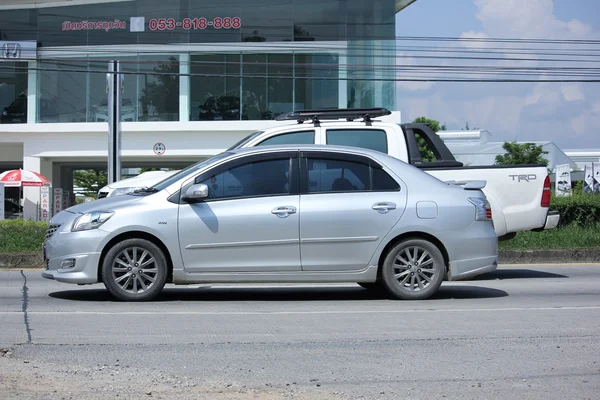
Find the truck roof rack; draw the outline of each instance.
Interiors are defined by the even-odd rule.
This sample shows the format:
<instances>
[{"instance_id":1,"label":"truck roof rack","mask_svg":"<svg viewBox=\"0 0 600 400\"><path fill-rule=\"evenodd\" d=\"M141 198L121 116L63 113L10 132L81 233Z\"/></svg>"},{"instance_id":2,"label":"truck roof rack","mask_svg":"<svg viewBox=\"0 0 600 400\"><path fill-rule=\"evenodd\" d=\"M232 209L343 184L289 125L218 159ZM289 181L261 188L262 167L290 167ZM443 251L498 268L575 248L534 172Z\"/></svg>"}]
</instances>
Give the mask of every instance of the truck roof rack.
<instances>
[{"instance_id":1,"label":"truck roof rack","mask_svg":"<svg viewBox=\"0 0 600 400\"><path fill-rule=\"evenodd\" d=\"M390 110L383 108L359 108L355 109L326 109L304 110L295 111L281 114L274 119L278 121L291 120L295 120L300 124L306 121L311 121L316 124L319 124L320 120L331 120L344 118L348 121L353 121L356 119L362 118L364 122L372 122L372 118L374 118L391 114Z\"/></svg>"}]
</instances>

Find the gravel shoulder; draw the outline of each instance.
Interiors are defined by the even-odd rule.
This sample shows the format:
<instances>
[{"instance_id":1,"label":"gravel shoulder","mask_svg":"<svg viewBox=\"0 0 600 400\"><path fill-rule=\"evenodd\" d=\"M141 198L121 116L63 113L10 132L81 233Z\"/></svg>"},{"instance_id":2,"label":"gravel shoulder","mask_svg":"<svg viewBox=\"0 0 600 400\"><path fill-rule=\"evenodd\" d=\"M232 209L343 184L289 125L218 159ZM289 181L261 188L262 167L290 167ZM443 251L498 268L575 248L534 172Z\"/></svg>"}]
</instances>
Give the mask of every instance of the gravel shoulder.
<instances>
[{"instance_id":1,"label":"gravel shoulder","mask_svg":"<svg viewBox=\"0 0 600 400\"><path fill-rule=\"evenodd\" d=\"M164 372L151 371L128 365L122 365L117 362L111 365L99 364L93 367L85 367L70 365L59 365L17 358L11 349L0 349L0 391L3 400L50 400L85 399L105 400L124 399L148 399L247 400L265 400L286 399L309 400L334 400L347 398L338 393L326 393L312 392L296 388L294 384L282 387L266 386L261 388L224 382L203 382L184 376L174 376Z\"/></svg>"}]
</instances>

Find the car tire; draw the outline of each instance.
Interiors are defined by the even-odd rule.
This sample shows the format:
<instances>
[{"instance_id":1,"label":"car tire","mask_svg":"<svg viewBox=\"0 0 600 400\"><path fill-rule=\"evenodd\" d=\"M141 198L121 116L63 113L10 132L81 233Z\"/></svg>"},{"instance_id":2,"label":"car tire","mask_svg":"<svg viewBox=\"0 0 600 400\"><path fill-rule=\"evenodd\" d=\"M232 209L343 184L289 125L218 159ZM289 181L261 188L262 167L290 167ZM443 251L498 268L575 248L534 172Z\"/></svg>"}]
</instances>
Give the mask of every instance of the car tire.
<instances>
[{"instance_id":1,"label":"car tire","mask_svg":"<svg viewBox=\"0 0 600 400\"><path fill-rule=\"evenodd\" d=\"M393 246L388 252L381 266L381 282L389 294L394 298L406 300L424 300L436 293L445 276L446 268L443 255L437 246L427 240L414 238L404 240Z\"/></svg>"},{"instance_id":2,"label":"car tire","mask_svg":"<svg viewBox=\"0 0 600 400\"><path fill-rule=\"evenodd\" d=\"M162 290L166 282L168 271L166 258L162 250L156 244L144 239L127 239L113 246L106 255L102 267L102 279L105 286L112 295L121 301L148 301L154 299Z\"/></svg>"}]
</instances>

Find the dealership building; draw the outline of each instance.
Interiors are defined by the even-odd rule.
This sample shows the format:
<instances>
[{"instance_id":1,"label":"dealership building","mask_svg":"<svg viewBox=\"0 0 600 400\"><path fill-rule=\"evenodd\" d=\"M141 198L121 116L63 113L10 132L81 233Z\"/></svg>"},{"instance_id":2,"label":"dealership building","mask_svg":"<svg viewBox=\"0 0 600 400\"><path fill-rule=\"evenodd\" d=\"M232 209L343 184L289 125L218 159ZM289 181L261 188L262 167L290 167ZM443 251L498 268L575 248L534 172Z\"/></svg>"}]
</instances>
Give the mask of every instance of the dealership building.
<instances>
[{"instance_id":1,"label":"dealership building","mask_svg":"<svg viewBox=\"0 0 600 400\"><path fill-rule=\"evenodd\" d=\"M123 168L150 167L181 167L224 150L247 134L282 123L273 119L280 113L299 109L385 107L393 111L389 119L400 123L400 115L395 106L395 15L416 0L172 0L8 0L0 4L0 171L21 168L41 173L52 182L53 187L72 191L74 169L106 168L108 155L108 113L107 74L109 61L118 60L124 77L121 93L122 163ZM25 218L35 218L39 201L39 188L24 188Z\"/></svg>"}]
</instances>

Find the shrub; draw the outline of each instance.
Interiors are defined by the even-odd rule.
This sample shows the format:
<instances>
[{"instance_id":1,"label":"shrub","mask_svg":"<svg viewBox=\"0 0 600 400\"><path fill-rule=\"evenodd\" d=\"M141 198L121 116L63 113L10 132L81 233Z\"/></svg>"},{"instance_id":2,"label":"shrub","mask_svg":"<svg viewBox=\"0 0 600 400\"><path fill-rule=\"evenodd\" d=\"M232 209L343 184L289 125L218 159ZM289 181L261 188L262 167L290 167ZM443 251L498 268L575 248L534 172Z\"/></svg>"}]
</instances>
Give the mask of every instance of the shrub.
<instances>
[{"instance_id":1,"label":"shrub","mask_svg":"<svg viewBox=\"0 0 600 400\"><path fill-rule=\"evenodd\" d=\"M560 220L559 227L563 227L574 224L583 227L600 226L600 195L596 194L585 194L575 192L572 196L566 197L552 197L550 209L557 210L560 214Z\"/></svg>"},{"instance_id":2,"label":"shrub","mask_svg":"<svg viewBox=\"0 0 600 400\"><path fill-rule=\"evenodd\" d=\"M0 253L24 252L29 251L41 251L41 247L43 243L47 227L47 222L40 222L28 221L20 219L13 220L0 220Z\"/></svg>"}]
</instances>

